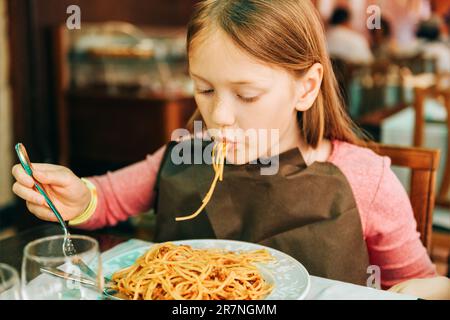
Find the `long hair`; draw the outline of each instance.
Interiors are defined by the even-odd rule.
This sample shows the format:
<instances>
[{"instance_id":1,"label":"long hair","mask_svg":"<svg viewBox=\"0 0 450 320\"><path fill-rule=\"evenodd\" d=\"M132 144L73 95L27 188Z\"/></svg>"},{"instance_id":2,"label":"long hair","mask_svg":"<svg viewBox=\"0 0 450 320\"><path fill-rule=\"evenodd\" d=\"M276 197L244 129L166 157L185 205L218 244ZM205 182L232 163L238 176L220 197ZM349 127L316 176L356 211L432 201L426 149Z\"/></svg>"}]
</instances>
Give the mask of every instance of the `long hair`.
<instances>
[{"instance_id":1,"label":"long hair","mask_svg":"<svg viewBox=\"0 0 450 320\"><path fill-rule=\"evenodd\" d=\"M310 0L206 0L198 3L188 25L187 38L187 50L188 56L196 42L206 40L209 31L219 28L225 32L238 47L263 62L283 68L295 76L300 76L316 63L320 63L323 67L323 79L318 97L311 108L303 112L298 112L298 121L302 136L306 143L315 149L323 139L335 139L359 145L365 144L358 136L359 130L349 117L345 111L343 102L327 51L323 24L317 11ZM201 119L198 110L190 121Z\"/></svg>"}]
</instances>

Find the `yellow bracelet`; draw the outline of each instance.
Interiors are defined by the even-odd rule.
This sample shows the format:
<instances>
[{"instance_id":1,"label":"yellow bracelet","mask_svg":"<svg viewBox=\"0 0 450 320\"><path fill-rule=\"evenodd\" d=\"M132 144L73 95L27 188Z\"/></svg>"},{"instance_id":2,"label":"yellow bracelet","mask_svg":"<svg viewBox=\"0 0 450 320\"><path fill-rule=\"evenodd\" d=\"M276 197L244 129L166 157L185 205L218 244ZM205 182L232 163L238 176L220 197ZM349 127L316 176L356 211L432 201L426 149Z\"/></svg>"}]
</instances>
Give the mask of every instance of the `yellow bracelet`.
<instances>
[{"instance_id":1,"label":"yellow bracelet","mask_svg":"<svg viewBox=\"0 0 450 320\"><path fill-rule=\"evenodd\" d=\"M90 202L88 206L84 211L84 212L79 215L75 218L69 221L69 225L72 226L80 225L90 219L91 215L92 216L96 209L97 203L97 193L95 185L90 181L88 179L82 178L81 179L85 184L88 188L91 194L91 198Z\"/></svg>"}]
</instances>

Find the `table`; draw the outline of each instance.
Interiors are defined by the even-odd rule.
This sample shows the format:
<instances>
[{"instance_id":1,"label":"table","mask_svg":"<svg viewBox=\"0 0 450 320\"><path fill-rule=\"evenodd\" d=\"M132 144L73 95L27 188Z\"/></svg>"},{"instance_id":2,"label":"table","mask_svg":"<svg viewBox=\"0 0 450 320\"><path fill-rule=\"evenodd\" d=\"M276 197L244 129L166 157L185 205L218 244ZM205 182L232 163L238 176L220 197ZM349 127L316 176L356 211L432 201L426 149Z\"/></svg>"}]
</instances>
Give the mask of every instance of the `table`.
<instances>
[{"instance_id":1,"label":"table","mask_svg":"<svg viewBox=\"0 0 450 320\"><path fill-rule=\"evenodd\" d=\"M323 278L314 276L311 276L311 288L306 298L308 300L406 300L415 300L418 298L410 296L397 294L366 287ZM0 262L9 264L15 268L20 272L23 249L27 243L38 238L49 236L62 233L59 225L44 223L42 226L36 227L12 237L0 241ZM99 243L101 252L109 251L117 245L129 240L134 235L118 235L113 233L102 231L84 231L78 230L74 233L88 235L96 239Z\"/></svg>"}]
</instances>

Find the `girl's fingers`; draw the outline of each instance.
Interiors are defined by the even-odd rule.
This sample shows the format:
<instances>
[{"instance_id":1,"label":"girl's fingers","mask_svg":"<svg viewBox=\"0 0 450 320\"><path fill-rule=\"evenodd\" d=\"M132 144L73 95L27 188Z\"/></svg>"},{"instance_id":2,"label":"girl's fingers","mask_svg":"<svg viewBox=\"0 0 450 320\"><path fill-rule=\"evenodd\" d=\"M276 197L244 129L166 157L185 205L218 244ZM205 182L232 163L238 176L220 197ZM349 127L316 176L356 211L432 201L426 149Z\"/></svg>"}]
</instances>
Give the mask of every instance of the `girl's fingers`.
<instances>
[{"instance_id":1,"label":"girl's fingers","mask_svg":"<svg viewBox=\"0 0 450 320\"><path fill-rule=\"evenodd\" d=\"M66 170L62 167L58 168L46 169L34 169L33 174L34 178L43 184L50 185L60 186L64 187L70 184L70 171Z\"/></svg>"},{"instance_id":2,"label":"girl's fingers","mask_svg":"<svg viewBox=\"0 0 450 320\"><path fill-rule=\"evenodd\" d=\"M12 189L15 194L28 202L34 203L40 205L45 205L46 203L45 198L38 192L26 186L25 186L18 182L15 182Z\"/></svg>"},{"instance_id":3,"label":"girl's fingers","mask_svg":"<svg viewBox=\"0 0 450 320\"><path fill-rule=\"evenodd\" d=\"M64 167L57 165L42 163L32 163L31 165L33 173L33 177L38 181L44 184L52 184L58 186L65 186L70 183L71 171ZM34 179L27 174L20 164L15 164L12 169L12 173L16 180L22 184L28 187L32 188L34 185Z\"/></svg>"},{"instance_id":4,"label":"girl's fingers","mask_svg":"<svg viewBox=\"0 0 450 320\"><path fill-rule=\"evenodd\" d=\"M32 168L33 170L48 171L56 171L60 170L65 167L58 165L46 163L32 163Z\"/></svg>"},{"instance_id":5,"label":"girl's fingers","mask_svg":"<svg viewBox=\"0 0 450 320\"><path fill-rule=\"evenodd\" d=\"M387 290L388 291L397 293L399 290L399 285L396 285L392 287Z\"/></svg>"},{"instance_id":6,"label":"girl's fingers","mask_svg":"<svg viewBox=\"0 0 450 320\"><path fill-rule=\"evenodd\" d=\"M391 292L400 293L405 288L407 280L403 282L399 283L395 285L389 289L387 290Z\"/></svg>"},{"instance_id":7,"label":"girl's fingers","mask_svg":"<svg viewBox=\"0 0 450 320\"><path fill-rule=\"evenodd\" d=\"M37 217L42 220L51 221L56 223L57 219L52 211L48 207L40 205L27 201L26 205L29 211L35 215Z\"/></svg>"},{"instance_id":8,"label":"girl's fingers","mask_svg":"<svg viewBox=\"0 0 450 320\"><path fill-rule=\"evenodd\" d=\"M34 186L34 182L33 178L28 175L25 171L20 164L17 164L13 166L12 170L12 174L17 181L21 184L30 188L31 188Z\"/></svg>"}]
</instances>

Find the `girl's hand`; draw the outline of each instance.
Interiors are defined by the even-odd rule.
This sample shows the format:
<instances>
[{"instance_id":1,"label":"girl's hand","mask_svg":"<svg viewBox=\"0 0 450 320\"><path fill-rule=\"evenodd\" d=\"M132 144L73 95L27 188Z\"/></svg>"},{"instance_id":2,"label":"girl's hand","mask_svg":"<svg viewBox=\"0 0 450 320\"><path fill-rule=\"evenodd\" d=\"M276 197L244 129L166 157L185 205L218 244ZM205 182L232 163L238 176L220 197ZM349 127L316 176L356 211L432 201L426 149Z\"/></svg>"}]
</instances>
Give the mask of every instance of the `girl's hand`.
<instances>
[{"instance_id":1,"label":"girl's hand","mask_svg":"<svg viewBox=\"0 0 450 320\"><path fill-rule=\"evenodd\" d=\"M419 298L430 300L450 300L450 279L443 276L438 277L419 279L412 279L398 284L390 288L388 291L410 295L415 296Z\"/></svg>"},{"instance_id":2,"label":"girl's hand","mask_svg":"<svg viewBox=\"0 0 450 320\"><path fill-rule=\"evenodd\" d=\"M50 198L64 220L68 221L73 219L82 213L87 207L90 201L90 192L86 185L68 168L61 166L49 164L37 164L32 164L34 178L41 183ZM36 216L42 220L51 221L57 221L56 217L47 204L44 197L35 189L33 179L25 171L19 163L12 167L12 173L16 180L12 189L14 193L26 201L27 208Z\"/></svg>"}]
</instances>

